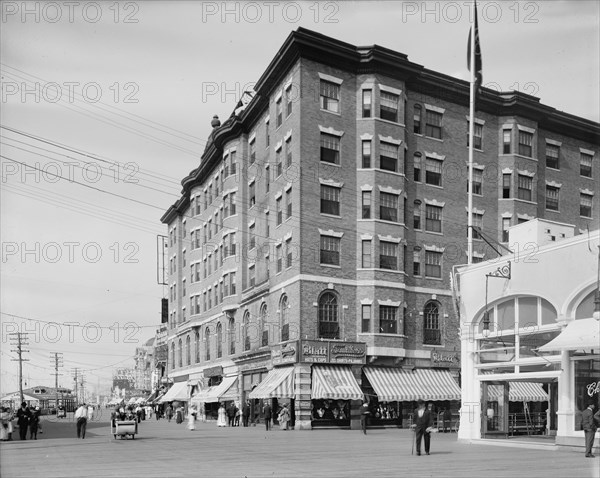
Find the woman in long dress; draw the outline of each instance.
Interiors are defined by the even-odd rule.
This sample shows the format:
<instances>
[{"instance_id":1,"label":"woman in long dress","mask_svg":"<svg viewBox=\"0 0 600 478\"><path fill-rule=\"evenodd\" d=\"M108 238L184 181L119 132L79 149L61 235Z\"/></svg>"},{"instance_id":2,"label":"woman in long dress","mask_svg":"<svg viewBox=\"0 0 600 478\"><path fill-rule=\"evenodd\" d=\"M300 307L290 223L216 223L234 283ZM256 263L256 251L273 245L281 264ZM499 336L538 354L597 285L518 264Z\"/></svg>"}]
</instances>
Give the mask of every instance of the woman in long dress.
<instances>
[{"instance_id":1,"label":"woman in long dress","mask_svg":"<svg viewBox=\"0 0 600 478\"><path fill-rule=\"evenodd\" d=\"M195 430L195 423L197 411L194 405L192 405L189 410L188 415L188 423L187 425L188 429L192 431Z\"/></svg>"},{"instance_id":2,"label":"woman in long dress","mask_svg":"<svg viewBox=\"0 0 600 478\"><path fill-rule=\"evenodd\" d=\"M220 427L225 427L227 426L227 422L226 411L224 405L225 404L221 404L218 410L218 415L217 426Z\"/></svg>"}]
</instances>

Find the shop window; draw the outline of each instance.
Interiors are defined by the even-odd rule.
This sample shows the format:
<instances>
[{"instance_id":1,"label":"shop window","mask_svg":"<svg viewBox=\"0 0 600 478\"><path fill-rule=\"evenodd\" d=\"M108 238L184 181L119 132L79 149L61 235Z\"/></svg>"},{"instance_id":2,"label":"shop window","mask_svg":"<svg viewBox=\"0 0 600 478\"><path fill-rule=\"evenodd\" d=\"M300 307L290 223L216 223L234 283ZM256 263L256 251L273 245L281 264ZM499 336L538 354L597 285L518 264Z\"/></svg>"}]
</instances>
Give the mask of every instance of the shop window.
<instances>
[{"instance_id":1,"label":"shop window","mask_svg":"<svg viewBox=\"0 0 600 478\"><path fill-rule=\"evenodd\" d=\"M325 339L339 339L338 301L336 295L330 292L326 292L319 297L318 308L318 337Z\"/></svg>"}]
</instances>

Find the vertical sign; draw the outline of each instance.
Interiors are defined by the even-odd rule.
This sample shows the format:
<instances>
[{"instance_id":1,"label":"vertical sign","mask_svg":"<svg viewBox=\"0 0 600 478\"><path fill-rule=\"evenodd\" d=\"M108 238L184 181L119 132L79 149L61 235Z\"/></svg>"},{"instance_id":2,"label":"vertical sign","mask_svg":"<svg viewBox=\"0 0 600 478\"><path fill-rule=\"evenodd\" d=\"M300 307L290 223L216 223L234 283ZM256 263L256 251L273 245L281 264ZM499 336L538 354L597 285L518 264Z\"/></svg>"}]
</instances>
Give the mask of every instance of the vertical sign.
<instances>
[{"instance_id":1,"label":"vertical sign","mask_svg":"<svg viewBox=\"0 0 600 478\"><path fill-rule=\"evenodd\" d=\"M159 285L167 285L168 283L167 262L166 258L168 250L167 236L157 235L157 281Z\"/></svg>"}]
</instances>

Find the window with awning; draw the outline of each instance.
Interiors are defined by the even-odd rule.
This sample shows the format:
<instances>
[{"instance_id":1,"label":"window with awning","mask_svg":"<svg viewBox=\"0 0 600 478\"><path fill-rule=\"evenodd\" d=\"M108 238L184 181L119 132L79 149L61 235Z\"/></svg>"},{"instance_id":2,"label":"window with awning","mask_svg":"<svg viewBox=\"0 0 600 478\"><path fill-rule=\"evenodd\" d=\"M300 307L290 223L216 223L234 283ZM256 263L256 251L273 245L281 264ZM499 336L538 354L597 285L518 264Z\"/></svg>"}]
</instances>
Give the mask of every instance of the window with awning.
<instances>
[{"instance_id":1,"label":"window with awning","mask_svg":"<svg viewBox=\"0 0 600 478\"><path fill-rule=\"evenodd\" d=\"M233 376L229 377L224 377L221 383L215 386L209 387L196 393L192 398L194 402L213 403L223 400L234 400L238 398L237 387L233 386L237 383L237 376Z\"/></svg>"},{"instance_id":2,"label":"window with awning","mask_svg":"<svg viewBox=\"0 0 600 478\"><path fill-rule=\"evenodd\" d=\"M250 399L290 398L294 398L294 367L284 367L282 368L276 368L270 371L265 378L249 395Z\"/></svg>"},{"instance_id":3,"label":"window with awning","mask_svg":"<svg viewBox=\"0 0 600 478\"><path fill-rule=\"evenodd\" d=\"M344 366L313 365L312 370L312 380L311 399L331 399L358 400L362 399L364 395L353 374L351 368Z\"/></svg>"}]
</instances>

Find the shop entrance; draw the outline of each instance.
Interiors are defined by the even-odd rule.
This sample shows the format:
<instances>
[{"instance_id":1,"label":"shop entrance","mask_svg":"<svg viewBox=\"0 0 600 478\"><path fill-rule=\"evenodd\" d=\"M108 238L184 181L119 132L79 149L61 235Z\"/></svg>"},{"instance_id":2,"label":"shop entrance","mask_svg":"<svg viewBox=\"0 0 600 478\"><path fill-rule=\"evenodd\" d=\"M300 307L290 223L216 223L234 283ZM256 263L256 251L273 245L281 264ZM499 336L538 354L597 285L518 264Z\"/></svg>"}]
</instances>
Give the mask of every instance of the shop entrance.
<instances>
[{"instance_id":1,"label":"shop entrance","mask_svg":"<svg viewBox=\"0 0 600 478\"><path fill-rule=\"evenodd\" d=\"M482 438L508 438L508 413L509 391L508 382L482 382Z\"/></svg>"}]
</instances>

